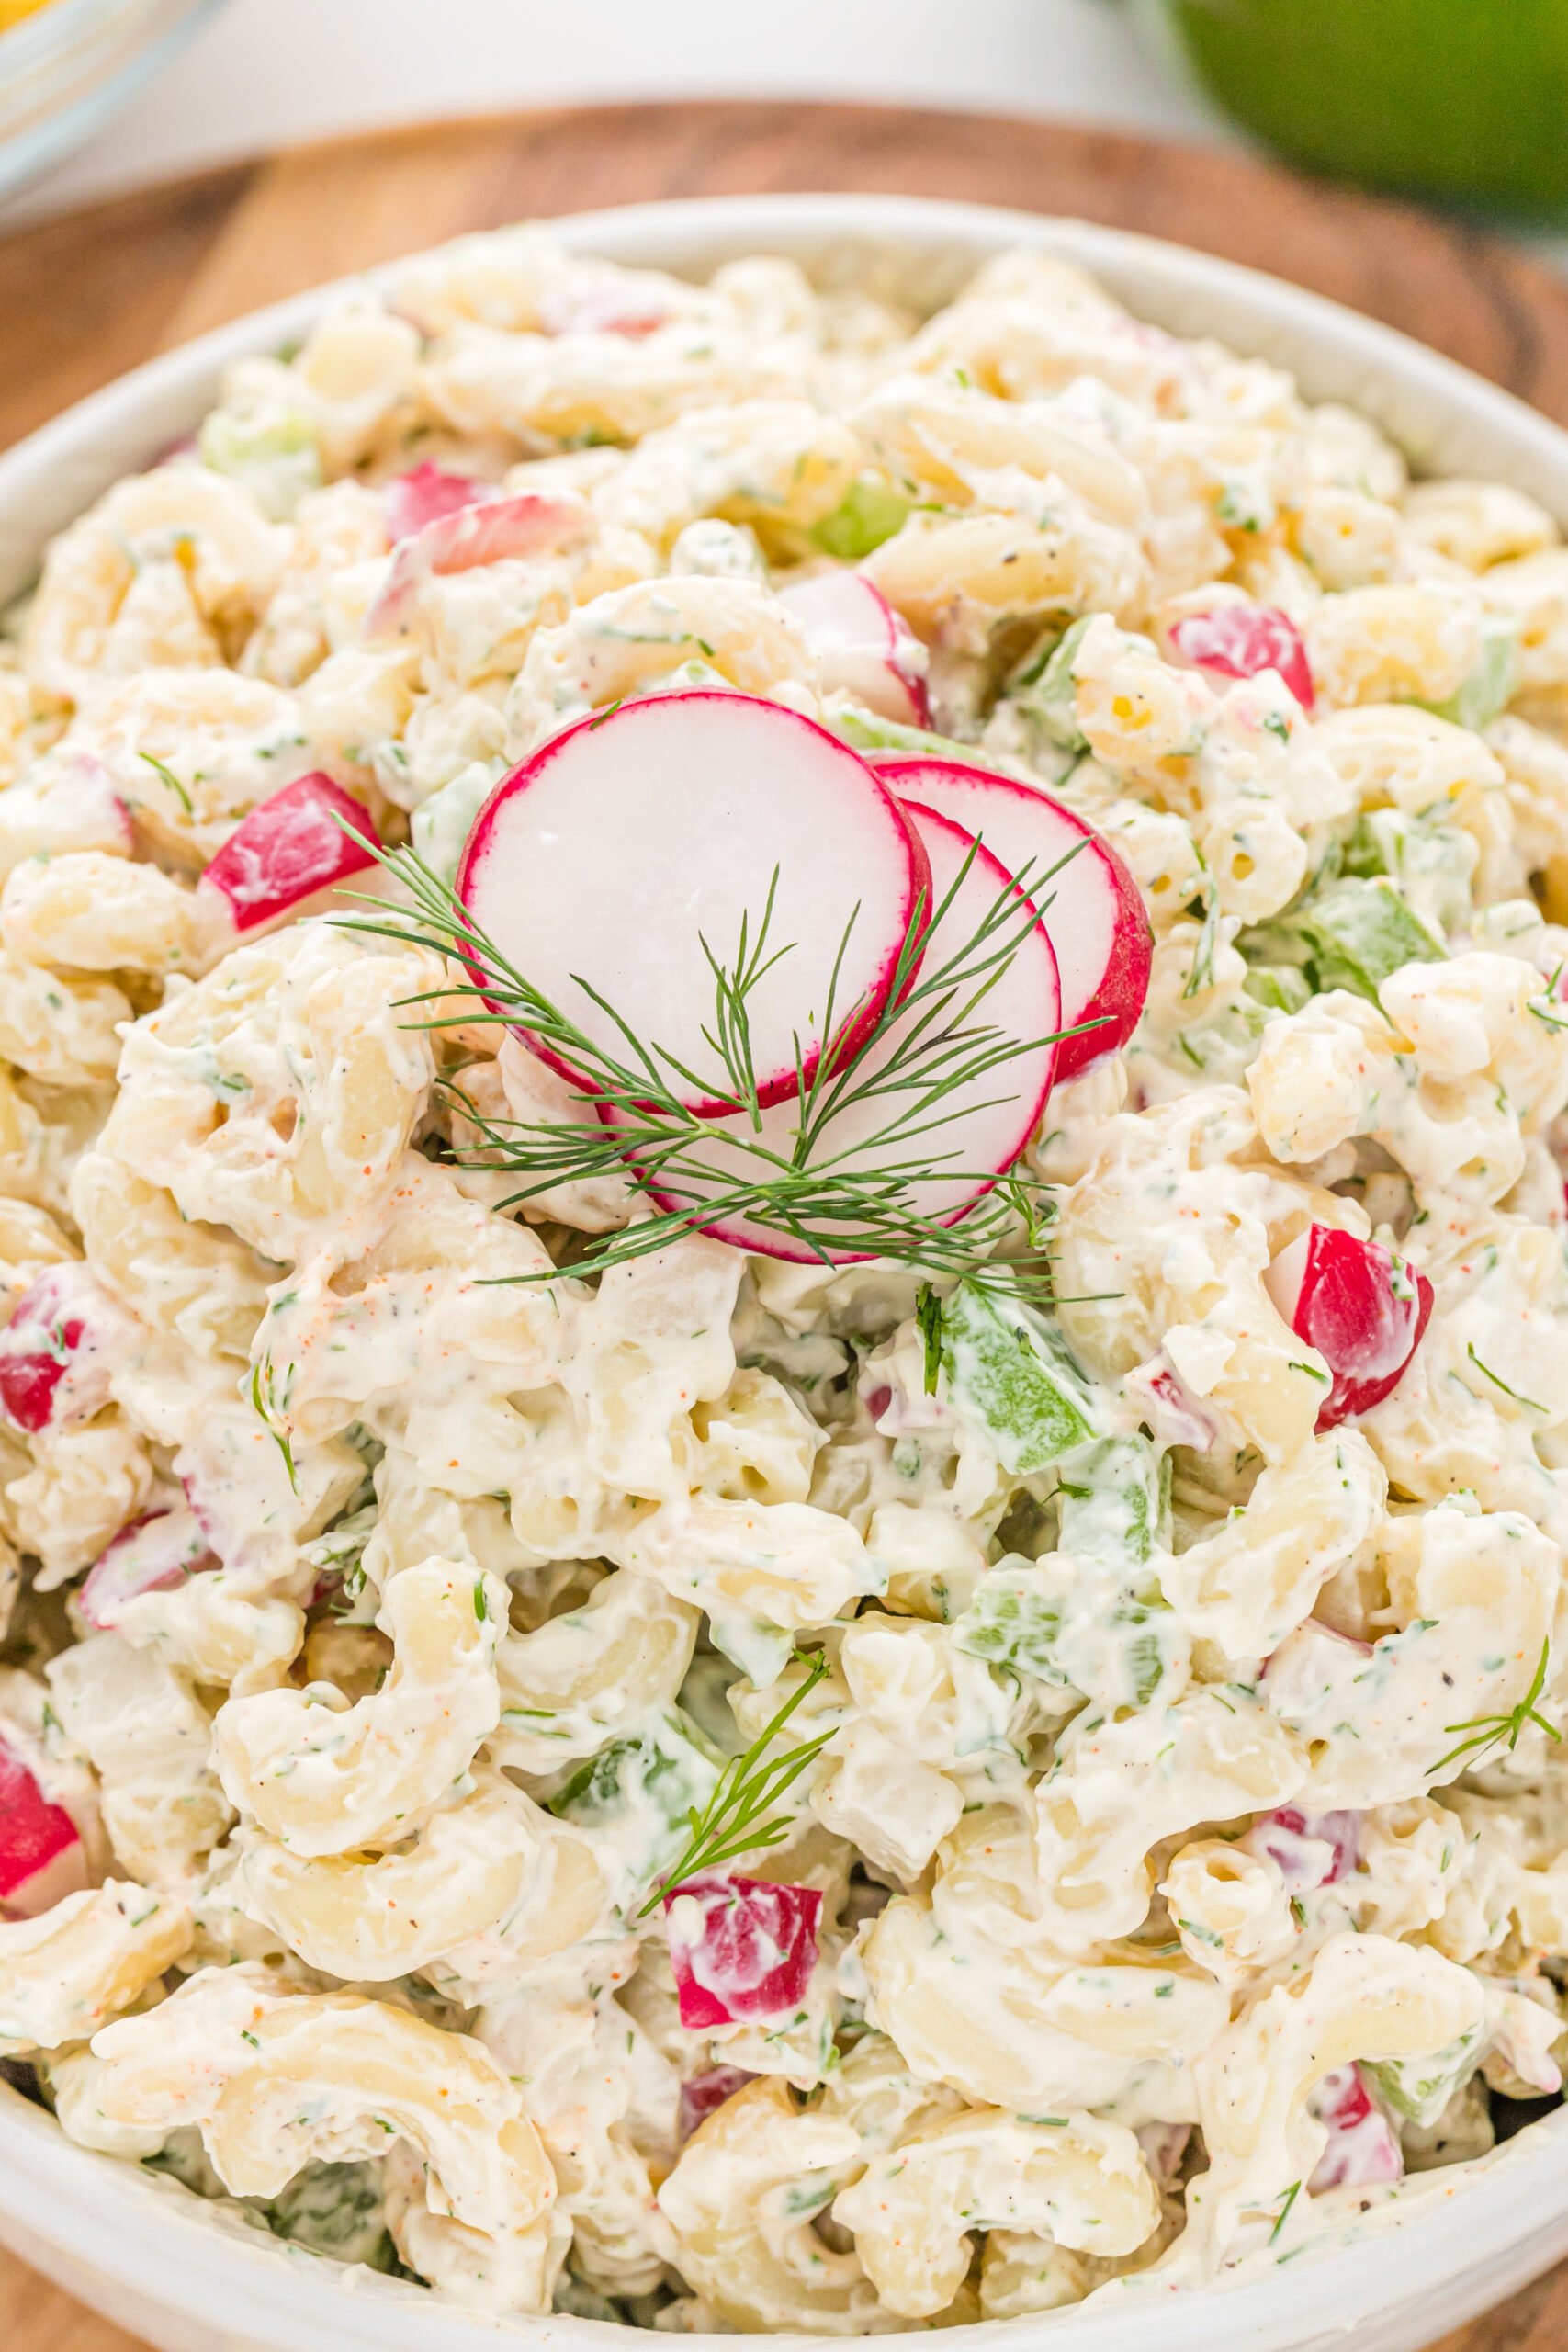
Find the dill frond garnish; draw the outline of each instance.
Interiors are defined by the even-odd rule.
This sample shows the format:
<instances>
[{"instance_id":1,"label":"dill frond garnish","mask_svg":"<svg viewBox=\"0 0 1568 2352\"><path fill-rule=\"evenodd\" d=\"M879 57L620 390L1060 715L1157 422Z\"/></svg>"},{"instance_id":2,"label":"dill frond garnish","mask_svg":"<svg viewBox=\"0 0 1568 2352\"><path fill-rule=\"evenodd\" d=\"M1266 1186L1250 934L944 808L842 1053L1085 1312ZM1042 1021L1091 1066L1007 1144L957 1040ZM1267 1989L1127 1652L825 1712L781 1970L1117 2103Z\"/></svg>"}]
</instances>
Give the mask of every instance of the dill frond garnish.
<instances>
[{"instance_id":1,"label":"dill frond garnish","mask_svg":"<svg viewBox=\"0 0 1568 2352\"><path fill-rule=\"evenodd\" d=\"M695 1113L683 1097L711 1088L581 978L577 983L610 1024L611 1044L590 1035L507 959L450 887L411 849L378 854L412 903L336 919L344 927L423 946L461 968L463 977L402 1003L437 1006L422 1023L436 1029L488 1021L527 1033L584 1081L581 1116L552 1122L487 1117L452 1079L443 1084L479 1139L470 1164L511 1171L525 1180L502 1205L514 1208L560 1185L619 1175L630 1181L647 1212L623 1230L596 1237L571 1271L588 1277L654 1252L682 1234L746 1223L787 1240L803 1257L828 1264L875 1257L942 1276L1048 1294L1043 1188L1025 1172L964 1169L956 1130L977 1111L1007 1099L1008 1066L1100 1021L1022 1040L986 1019L986 1001L1028 937L1058 865L1010 880L962 942L932 945L973 862L973 852L934 908L918 901L898 952L886 1005L853 1044L820 1053L810 1069L795 1037L797 1089L787 1135L765 1134L751 1048L749 1002L759 982L793 947L772 940L776 872L759 915L743 915L732 957L701 942L714 986L714 1013L702 1033L722 1072L726 1111L718 1118ZM821 989L803 992L820 1006L819 1035L839 1039L856 1008L842 1004L840 981L852 916ZM923 1206L918 1187L937 1178L975 1194L950 1221ZM836 1140L834 1125L852 1114L857 1140ZM998 1091L976 1097L994 1078Z\"/></svg>"}]
</instances>

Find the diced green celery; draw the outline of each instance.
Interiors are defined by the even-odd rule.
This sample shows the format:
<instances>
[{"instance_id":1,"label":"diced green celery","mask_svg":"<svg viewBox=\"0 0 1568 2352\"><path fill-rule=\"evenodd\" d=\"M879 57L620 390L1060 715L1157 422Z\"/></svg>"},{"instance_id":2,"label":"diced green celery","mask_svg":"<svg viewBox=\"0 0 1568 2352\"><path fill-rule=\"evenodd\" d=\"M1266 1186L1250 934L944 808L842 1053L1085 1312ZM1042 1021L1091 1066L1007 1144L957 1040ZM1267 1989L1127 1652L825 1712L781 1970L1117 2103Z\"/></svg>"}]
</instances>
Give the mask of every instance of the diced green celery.
<instances>
[{"instance_id":1,"label":"diced green celery","mask_svg":"<svg viewBox=\"0 0 1568 2352\"><path fill-rule=\"evenodd\" d=\"M1014 690L1012 698L1024 707L1054 741L1070 752L1082 752L1089 747L1077 720L1073 664L1090 620L1088 616L1076 622L1067 629L1033 681Z\"/></svg>"},{"instance_id":2,"label":"diced green celery","mask_svg":"<svg viewBox=\"0 0 1568 2352\"><path fill-rule=\"evenodd\" d=\"M969 1605L953 1625L955 1646L998 1668L1078 1693L1112 1711L1147 1705L1179 1664L1185 1669L1189 1652L1179 1619L1161 1600L1134 1598L1119 1579L1086 1575L1084 1563L1062 1553L1035 1563L1010 1557L981 1577Z\"/></svg>"},{"instance_id":3,"label":"diced green celery","mask_svg":"<svg viewBox=\"0 0 1568 2352\"><path fill-rule=\"evenodd\" d=\"M1127 1679L1124 1703L1145 1707L1154 1697L1167 1676L1168 1661L1162 1634L1175 1624L1172 1612L1134 1602L1116 1621L1127 1634L1122 1645Z\"/></svg>"},{"instance_id":4,"label":"diced green celery","mask_svg":"<svg viewBox=\"0 0 1568 2352\"><path fill-rule=\"evenodd\" d=\"M1426 2128L1433 2124L1464 2080L1472 2073L1481 2033L1479 2027L1431 2056L1384 2061L1370 2064L1367 2069L1385 2099L1396 2111Z\"/></svg>"},{"instance_id":5,"label":"diced green celery","mask_svg":"<svg viewBox=\"0 0 1568 2352\"><path fill-rule=\"evenodd\" d=\"M651 1878L676 1858L688 1839L690 1810L701 1810L711 1794L724 1758L694 1721L676 1708L653 1718L636 1733L615 1739L579 1768L549 1802L548 1809L559 1817L598 1832L613 1844L634 1871Z\"/></svg>"},{"instance_id":6,"label":"diced green celery","mask_svg":"<svg viewBox=\"0 0 1568 2352\"><path fill-rule=\"evenodd\" d=\"M257 419L238 416L220 409L209 413L200 429L198 447L203 463L247 487L273 521L291 519L303 495L321 485L322 474L317 445L305 418L293 411Z\"/></svg>"},{"instance_id":7,"label":"diced green celery","mask_svg":"<svg viewBox=\"0 0 1568 2352\"><path fill-rule=\"evenodd\" d=\"M1376 1001L1378 986L1406 963L1442 960L1448 953L1443 943L1408 907L1394 886L1387 880L1346 877L1315 895L1300 912L1299 922L1313 949L1313 960L1321 989L1347 989Z\"/></svg>"},{"instance_id":8,"label":"diced green celery","mask_svg":"<svg viewBox=\"0 0 1568 2352\"><path fill-rule=\"evenodd\" d=\"M942 1358L953 1403L983 1425L1002 1465L1016 1476L1031 1476L1096 1437L1088 1385L1064 1344L1041 1318L1007 1295L962 1280L942 1305Z\"/></svg>"},{"instance_id":9,"label":"diced green celery","mask_svg":"<svg viewBox=\"0 0 1568 2352\"><path fill-rule=\"evenodd\" d=\"M1157 1548L1168 1548L1168 1477L1164 1460L1145 1437L1104 1439L1061 1466L1057 1489L1061 1521L1060 1549L1074 1557L1119 1566L1145 1566Z\"/></svg>"},{"instance_id":10,"label":"diced green celery","mask_svg":"<svg viewBox=\"0 0 1568 2352\"><path fill-rule=\"evenodd\" d=\"M1480 652L1473 667L1454 695L1440 704L1427 706L1438 716L1475 732L1483 729L1505 710L1517 690L1520 663L1518 622L1510 616L1487 612L1482 618Z\"/></svg>"},{"instance_id":11,"label":"diced green celery","mask_svg":"<svg viewBox=\"0 0 1568 2352\"><path fill-rule=\"evenodd\" d=\"M897 492L884 477L874 473L863 473L857 477L842 504L812 529L809 536L823 552L844 562L858 562L898 532L911 510L910 501Z\"/></svg>"},{"instance_id":12,"label":"diced green celery","mask_svg":"<svg viewBox=\"0 0 1568 2352\"><path fill-rule=\"evenodd\" d=\"M1035 1567L1025 1560L1007 1559L981 1577L967 1609L955 1621L953 1637L957 1647L989 1663L1066 1687L1068 1679L1056 1662L1055 1651L1061 1632L1061 1610L1055 1599L1043 1590Z\"/></svg>"},{"instance_id":13,"label":"diced green celery","mask_svg":"<svg viewBox=\"0 0 1568 2352\"><path fill-rule=\"evenodd\" d=\"M1446 802L1427 815L1411 816L1392 808L1362 813L1344 852L1343 872L1361 879L1387 876L1398 884L1405 901L1428 926L1438 930L1462 928L1471 912L1471 883L1479 854L1472 836L1452 822Z\"/></svg>"},{"instance_id":14,"label":"diced green celery","mask_svg":"<svg viewBox=\"0 0 1568 2352\"><path fill-rule=\"evenodd\" d=\"M1407 821L1402 811L1392 808L1360 812L1350 835L1342 846L1341 873L1360 879L1398 876L1401 845L1399 836Z\"/></svg>"},{"instance_id":15,"label":"diced green celery","mask_svg":"<svg viewBox=\"0 0 1568 2352\"><path fill-rule=\"evenodd\" d=\"M984 766L987 762L977 747L886 718L860 707L848 706L828 715L825 724L853 748L863 751L884 751L954 760L967 764Z\"/></svg>"},{"instance_id":16,"label":"diced green celery","mask_svg":"<svg viewBox=\"0 0 1568 2352\"><path fill-rule=\"evenodd\" d=\"M1250 967L1243 984L1245 993L1260 1006L1290 1014L1302 1010L1311 1000L1314 991L1309 978L1301 967L1284 964L1264 964Z\"/></svg>"}]
</instances>

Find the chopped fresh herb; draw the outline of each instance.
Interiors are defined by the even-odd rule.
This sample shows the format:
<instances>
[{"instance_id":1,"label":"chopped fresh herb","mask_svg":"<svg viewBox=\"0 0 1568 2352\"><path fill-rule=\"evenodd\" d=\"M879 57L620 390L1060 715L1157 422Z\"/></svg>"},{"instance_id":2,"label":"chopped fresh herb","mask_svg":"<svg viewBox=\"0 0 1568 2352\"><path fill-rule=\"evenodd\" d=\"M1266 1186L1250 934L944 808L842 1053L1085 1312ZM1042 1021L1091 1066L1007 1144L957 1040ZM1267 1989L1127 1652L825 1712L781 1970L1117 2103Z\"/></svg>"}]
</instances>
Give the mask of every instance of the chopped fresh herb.
<instances>
[{"instance_id":1,"label":"chopped fresh herb","mask_svg":"<svg viewBox=\"0 0 1568 2352\"><path fill-rule=\"evenodd\" d=\"M193 804L186 786L164 761L145 751L140 751L138 756L155 772L164 783L177 797L188 816L194 816Z\"/></svg>"},{"instance_id":2,"label":"chopped fresh herb","mask_svg":"<svg viewBox=\"0 0 1568 2352\"><path fill-rule=\"evenodd\" d=\"M298 1476L288 1434L278 1424L278 1416L286 1409L288 1389L295 1369L291 1363L284 1378L284 1395L281 1403L276 1394L276 1373L271 1358L264 1358L254 1366L249 1385L249 1396L254 1409L271 1435L281 1454L292 1491L298 1496L299 1489Z\"/></svg>"},{"instance_id":3,"label":"chopped fresh herb","mask_svg":"<svg viewBox=\"0 0 1568 2352\"><path fill-rule=\"evenodd\" d=\"M829 1670L826 1656L818 1652L810 1661L804 1678L748 1748L727 1762L705 1807L688 1809L690 1834L687 1844L639 1907L636 1916L644 1917L657 1907L669 1889L741 1853L773 1847L789 1834L792 1825L787 1817L761 1818L833 1736L831 1730L771 1758L768 1750L792 1715Z\"/></svg>"},{"instance_id":4,"label":"chopped fresh herb","mask_svg":"<svg viewBox=\"0 0 1568 2352\"><path fill-rule=\"evenodd\" d=\"M1271 2248L1278 2240L1283 2230L1302 2188L1303 2183L1298 2179L1285 2192L1281 2205L1269 2236L1269 2244Z\"/></svg>"},{"instance_id":5,"label":"chopped fresh herb","mask_svg":"<svg viewBox=\"0 0 1568 2352\"><path fill-rule=\"evenodd\" d=\"M997 1243L1012 1236L1021 1179L999 1187L993 1170L974 1171L976 1204L958 1223L942 1223L923 1207L916 1186L944 1156L944 1130L964 1114L953 1099L984 1079L1006 1086L1008 1066L1045 1041L1019 1039L985 1023L985 1001L1038 920L1018 895L1051 878L1024 869L990 905L971 935L948 950L931 944L968 871L967 860L929 920L923 897L912 910L886 1006L852 1051L820 1058L797 1095L795 1133L779 1145L764 1139L750 1038L750 997L787 948L770 943L773 887L757 921L743 915L732 962L703 944L715 983L715 1014L708 1035L739 1114L706 1120L689 1109L690 1080L616 1012L623 1046L601 1046L536 989L476 925L454 890L414 851L380 851L379 861L406 888L411 905L337 919L347 929L425 945L477 976L401 1001L435 1010L416 1025L438 1029L480 1021L525 1026L586 1074L618 1122L608 1128L583 1100L580 1115L551 1123L491 1118L450 1079L444 1090L477 1130L473 1164L513 1172L525 1181L502 1207L513 1207L563 1183L626 1175L649 1201L650 1215L592 1241L571 1270L585 1278L662 1250L677 1236L743 1218L784 1236L823 1264L857 1257L888 1259L932 1276L963 1276L970 1287L1048 1293L1048 1272L1018 1258L996 1261ZM834 1147L834 1121L868 1105L875 1120L850 1165ZM819 1029L832 1035L842 1023L836 986L848 934L823 985ZM498 1282L549 1283L554 1265Z\"/></svg>"},{"instance_id":6,"label":"chopped fresh herb","mask_svg":"<svg viewBox=\"0 0 1568 2352\"><path fill-rule=\"evenodd\" d=\"M1461 1733L1468 1735L1427 1770L1430 1778L1463 1755L1472 1754L1477 1759L1502 1743L1513 1753L1527 1724L1533 1723L1555 1743L1561 1742L1562 1734L1539 1713L1537 1704L1544 1690L1549 1668L1551 1646L1550 1636L1545 1642L1529 1688L1520 1703L1507 1713L1460 1722L1444 1726L1446 1734Z\"/></svg>"},{"instance_id":7,"label":"chopped fresh herb","mask_svg":"<svg viewBox=\"0 0 1568 2352\"><path fill-rule=\"evenodd\" d=\"M925 1394L936 1395L942 1363L943 1309L942 1300L929 1283L919 1285L916 1300L916 1322L924 1345L923 1378Z\"/></svg>"},{"instance_id":8,"label":"chopped fresh herb","mask_svg":"<svg viewBox=\"0 0 1568 2352\"><path fill-rule=\"evenodd\" d=\"M1479 1371L1495 1386L1513 1400L1533 1410L1545 1413L1548 1408L1514 1390L1485 1364L1476 1352L1472 1342L1467 1342L1467 1356Z\"/></svg>"}]
</instances>

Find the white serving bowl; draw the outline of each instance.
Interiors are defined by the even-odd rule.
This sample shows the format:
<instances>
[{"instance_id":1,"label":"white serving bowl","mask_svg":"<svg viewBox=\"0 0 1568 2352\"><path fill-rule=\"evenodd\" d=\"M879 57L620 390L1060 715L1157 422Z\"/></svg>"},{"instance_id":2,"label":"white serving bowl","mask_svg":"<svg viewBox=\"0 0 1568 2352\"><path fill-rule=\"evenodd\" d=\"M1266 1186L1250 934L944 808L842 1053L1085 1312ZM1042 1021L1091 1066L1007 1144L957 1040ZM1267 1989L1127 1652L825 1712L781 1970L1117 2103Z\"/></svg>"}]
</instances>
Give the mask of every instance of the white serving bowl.
<instances>
[{"instance_id":1,"label":"white serving bowl","mask_svg":"<svg viewBox=\"0 0 1568 2352\"><path fill-rule=\"evenodd\" d=\"M1013 243L1050 250L1089 266L1136 313L1182 336L1211 334L1292 369L1309 398L1353 403L1399 440L1420 469L1506 481L1534 495L1568 526L1568 435L1515 399L1400 334L1270 277L1161 243L1077 222L954 203L877 197L784 196L663 203L571 217L553 224L570 248L697 276L733 256L764 250L795 256L820 280L865 282L914 301L942 302L986 255ZM500 2341L579 2352L613 2352L604 2325L567 2316L497 2319L440 2303L423 2289L333 2264L231 2223L167 2180L72 2146L47 2116L0 2083L0 2240L90 2305L167 2352L479 2352ZM1326 2236L1281 2268L1213 2291L1177 2292L1136 2281L1093 2306L1008 2324L1007 2343L1049 2343L1050 2352L1145 2352L1154 2328L1162 2352L1416 2352L1568 2255L1568 2108L1530 2127L1460 2179L1425 2175L1398 2223ZM327 288L257 312L136 370L0 458L0 605L27 586L44 540L103 490L196 424L231 359L297 340L334 295ZM943 2331L953 2352L996 2340L989 2327ZM879 2342L906 2347L933 2340L914 2330Z\"/></svg>"}]
</instances>

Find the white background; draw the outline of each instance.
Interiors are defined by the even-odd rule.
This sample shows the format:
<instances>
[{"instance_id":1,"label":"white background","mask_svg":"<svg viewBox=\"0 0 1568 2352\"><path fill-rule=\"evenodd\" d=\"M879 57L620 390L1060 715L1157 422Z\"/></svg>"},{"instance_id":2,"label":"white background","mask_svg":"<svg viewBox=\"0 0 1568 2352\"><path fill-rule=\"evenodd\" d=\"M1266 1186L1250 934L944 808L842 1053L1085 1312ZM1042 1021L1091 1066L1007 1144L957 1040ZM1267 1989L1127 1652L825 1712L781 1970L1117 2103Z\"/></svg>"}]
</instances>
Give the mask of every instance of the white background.
<instances>
[{"instance_id":1,"label":"white background","mask_svg":"<svg viewBox=\"0 0 1568 2352\"><path fill-rule=\"evenodd\" d=\"M1203 103L1150 52L1121 0L229 0L184 53L80 153L23 196L11 219L276 144L397 120L575 100L728 95L834 96L1064 115L1179 136L1225 136Z\"/></svg>"}]
</instances>

